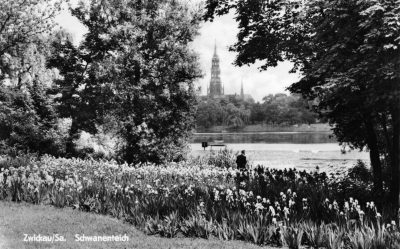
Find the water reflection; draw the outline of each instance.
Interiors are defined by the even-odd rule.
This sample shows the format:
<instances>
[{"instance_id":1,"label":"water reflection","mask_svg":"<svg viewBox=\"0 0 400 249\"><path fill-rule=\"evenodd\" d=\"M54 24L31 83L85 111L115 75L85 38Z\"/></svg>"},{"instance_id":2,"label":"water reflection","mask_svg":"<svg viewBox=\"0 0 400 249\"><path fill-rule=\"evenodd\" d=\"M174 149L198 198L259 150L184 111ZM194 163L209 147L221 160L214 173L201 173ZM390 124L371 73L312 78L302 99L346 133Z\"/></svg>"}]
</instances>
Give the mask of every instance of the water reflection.
<instances>
[{"instance_id":1,"label":"water reflection","mask_svg":"<svg viewBox=\"0 0 400 249\"><path fill-rule=\"evenodd\" d=\"M325 132L269 132L263 132L259 133L195 133L191 143L212 142L218 140L222 140L226 143L266 143L270 144L281 143L306 144L323 143L336 143L336 138L330 138L331 133Z\"/></svg>"}]
</instances>

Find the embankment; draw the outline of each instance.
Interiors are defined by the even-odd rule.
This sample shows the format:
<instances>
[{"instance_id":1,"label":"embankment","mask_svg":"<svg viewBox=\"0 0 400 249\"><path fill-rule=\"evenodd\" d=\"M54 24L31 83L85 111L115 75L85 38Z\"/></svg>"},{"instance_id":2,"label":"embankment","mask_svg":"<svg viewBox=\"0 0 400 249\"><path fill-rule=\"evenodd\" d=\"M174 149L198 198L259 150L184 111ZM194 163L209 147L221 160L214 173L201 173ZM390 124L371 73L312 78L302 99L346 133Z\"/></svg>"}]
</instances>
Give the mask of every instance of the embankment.
<instances>
[{"instance_id":1,"label":"embankment","mask_svg":"<svg viewBox=\"0 0 400 249\"><path fill-rule=\"evenodd\" d=\"M198 127L195 129L195 133L220 133L224 131L229 132L330 132L332 127L327 124L311 124L310 126L305 124L296 126L280 126L264 125L258 124L256 125L248 125L242 128L238 128L238 129L221 126L215 126L208 128Z\"/></svg>"}]
</instances>

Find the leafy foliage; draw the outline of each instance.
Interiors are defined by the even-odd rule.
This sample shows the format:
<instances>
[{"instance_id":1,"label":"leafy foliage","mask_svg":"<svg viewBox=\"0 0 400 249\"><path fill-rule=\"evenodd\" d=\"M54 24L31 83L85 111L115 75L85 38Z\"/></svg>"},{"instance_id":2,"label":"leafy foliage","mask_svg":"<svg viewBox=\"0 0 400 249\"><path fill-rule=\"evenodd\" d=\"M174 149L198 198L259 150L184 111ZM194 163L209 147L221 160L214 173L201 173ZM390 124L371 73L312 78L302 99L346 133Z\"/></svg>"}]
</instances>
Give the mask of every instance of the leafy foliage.
<instances>
[{"instance_id":1,"label":"leafy foliage","mask_svg":"<svg viewBox=\"0 0 400 249\"><path fill-rule=\"evenodd\" d=\"M78 152L74 144L74 140L78 139L81 131L85 131L94 134L98 132L96 124L102 124L106 108L107 98L111 95L110 88L104 84L104 79L98 77L98 63L92 59L92 55L87 53L84 46L78 48L73 45L72 40L66 32L62 30L55 34L51 45L52 51L50 58L47 61L47 67L59 70L60 77L54 81L51 88L48 92L54 95L54 100L60 118L70 118L72 122L68 132L68 139L66 143L67 153L71 156L77 156Z\"/></svg>"},{"instance_id":2,"label":"leafy foliage","mask_svg":"<svg viewBox=\"0 0 400 249\"><path fill-rule=\"evenodd\" d=\"M292 125L300 123L305 123L310 124L316 122L316 115L311 112L312 104L307 101L300 96L294 94L289 96L285 94L276 94L274 95L270 94L263 98L264 103L262 104L263 114L265 122L273 124L280 124L284 123Z\"/></svg>"},{"instance_id":3,"label":"leafy foliage","mask_svg":"<svg viewBox=\"0 0 400 249\"><path fill-rule=\"evenodd\" d=\"M82 52L89 55L82 55L87 63L94 63L93 70L93 77L87 77L93 84L93 88L100 89L103 84L111 90L108 98L111 115L117 120L115 133L119 138L118 148L120 159L132 163L149 161L156 162L161 162L167 159L170 154L166 153L172 147L183 149L193 125L194 106L196 102L193 81L201 76L196 54L189 48L189 44L197 34L198 26L200 18L198 10L192 9L188 5L178 1L149 1L134 3L115 1L92 1L88 3L83 3L71 11L89 30L82 44ZM95 96L104 96L103 93L96 93Z\"/></svg>"},{"instance_id":4,"label":"leafy foliage","mask_svg":"<svg viewBox=\"0 0 400 249\"><path fill-rule=\"evenodd\" d=\"M0 118L0 129L1 131L0 138L3 142L4 147L1 148L3 152L7 152L7 147L13 147L24 152L38 152L39 154L64 155L65 151L64 142L65 137L59 130L57 125L56 114L48 98L38 84L34 83L32 87L29 87L29 93L22 93L16 89L0 88L0 105L1 109Z\"/></svg>"},{"instance_id":5,"label":"leafy foliage","mask_svg":"<svg viewBox=\"0 0 400 249\"><path fill-rule=\"evenodd\" d=\"M57 72L46 68L46 59L49 54L48 43L49 39L44 35L55 26L53 21L54 17L60 10L62 1L45 2L41 1L1 1L0 6L3 11L0 15L0 96L0 119L2 147L2 153L14 153L13 150L23 152L36 152L40 154L48 153L59 156L65 154L64 136L58 128L57 114L52 105L52 97L46 93L53 80L58 77Z\"/></svg>"},{"instance_id":6,"label":"leafy foliage","mask_svg":"<svg viewBox=\"0 0 400 249\"><path fill-rule=\"evenodd\" d=\"M197 106L196 121L196 125L207 128L217 125L221 125L236 128L240 128L251 123L266 123L274 125L280 124L285 125L292 125L302 123L315 123L317 115L311 112L312 105L307 101L298 95L274 94L276 95L271 94L263 98L263 103L257 103L240 100L236 100L235 98L230 98L229 102L221 101L217 101L210 99L202 100Z\"/></svg>"},{"instance_id":7,"label":"leafy foliage","mask_svg":"<svg viewBox=\"0 0 400 249\"><path fill-rule=\"evenodd\" d=\"M244 126L249 123L250 119L250 110L245 108L246 107L242 104L238 106L231 102L227 103L223 102L215 101L211 99L201 101L197 106L196 119L196 124L199 126L206 127L206 128L217 125L221 125L234 128L240 128Z\"/></svg>"},{"instance_id":8,"label":"leafy foliage","mask_svg":"<svg viewBox=\"0 0 400 249\"><path fill-rule=\"evenodd\" d=\"M39 34L47 33L51 31L56 24L52 21L61 9L61 4L66 1L61 0L59 1L27 0L14 0L12 1L1 1L0 8L2 11L0 15L0 58L8 54L20 45L34 43Z\"/></svg>"}]
</instances>

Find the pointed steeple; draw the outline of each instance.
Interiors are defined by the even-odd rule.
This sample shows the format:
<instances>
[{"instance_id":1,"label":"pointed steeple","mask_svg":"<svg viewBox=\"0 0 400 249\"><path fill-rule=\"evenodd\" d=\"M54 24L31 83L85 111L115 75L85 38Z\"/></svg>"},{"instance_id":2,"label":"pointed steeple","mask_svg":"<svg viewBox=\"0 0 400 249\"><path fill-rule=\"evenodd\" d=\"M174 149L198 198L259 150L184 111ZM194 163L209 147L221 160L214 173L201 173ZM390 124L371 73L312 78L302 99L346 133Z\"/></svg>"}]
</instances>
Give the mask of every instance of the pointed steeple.
<instances>
[{"instance_id":1,"label":"pointed steeple","mask_svg":"<svg viewBox=\"0 0 400 249\"><path fill-rule=\"evenodd\" d=\"M242 78L241 87L241 96L244 97L243 83L243 79Z\"/></svg>"},{"instance_id":2,"label":"pointed steeple","mask_svg":"<svg viewBox=\"0 0 400 249\"><path fill-rule=\"evenodd\" d=\"M224 94L224 90L222 84L220 76L221 70L220 72L219 61L219 57L217 54L217 50L216 39L215 41L214 50L214 54L212 58L211 77L209 91L209 96L213 97L215 96L219 96Z\"/></svg>"}]
</instances>

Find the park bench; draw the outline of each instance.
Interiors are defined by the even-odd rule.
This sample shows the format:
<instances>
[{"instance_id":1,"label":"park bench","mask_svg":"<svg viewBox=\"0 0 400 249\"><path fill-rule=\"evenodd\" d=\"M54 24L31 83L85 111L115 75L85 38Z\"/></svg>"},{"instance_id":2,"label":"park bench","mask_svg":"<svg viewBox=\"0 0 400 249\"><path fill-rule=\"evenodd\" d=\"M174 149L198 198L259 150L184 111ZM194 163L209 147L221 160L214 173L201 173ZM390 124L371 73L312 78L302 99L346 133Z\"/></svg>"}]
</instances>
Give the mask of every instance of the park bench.
<instances>
[{"instance_id":1,"label":"park bench","mask_svg":"<svg viewBox=\"0 0 400 249\"><path fill-rule=\"evenodd\" d=\"M211 151L213 146L221 147L225 147L226 149L226 145L222 143L224 143L224 142L222 139L221 141L215 140L213 143L209 144L207 143L209 142L202 142L202 146L204 149L204 151L206 147L210 146L210 149Z\"/></svg>"}]
</instances>

